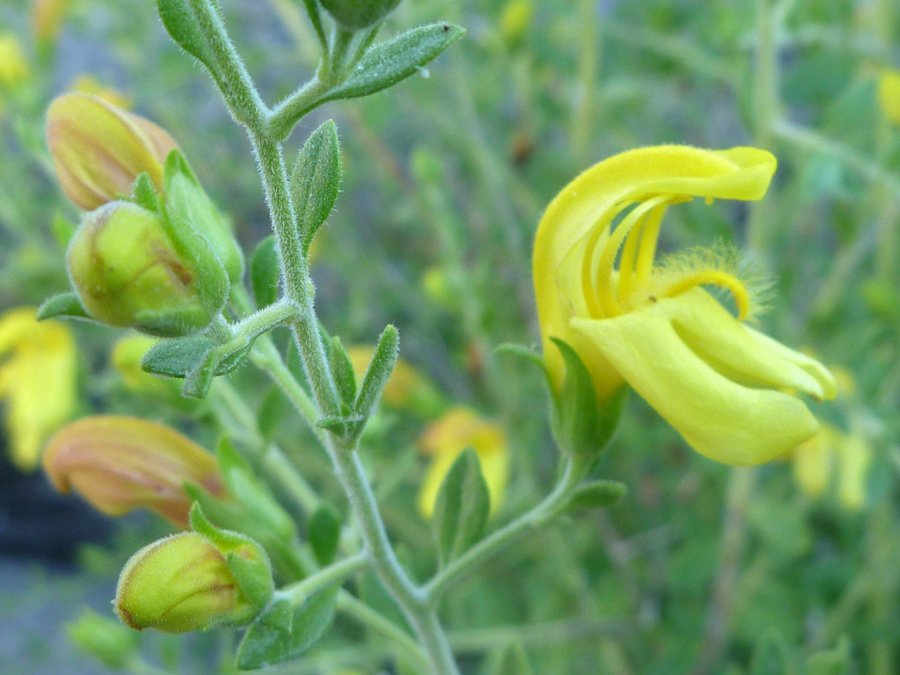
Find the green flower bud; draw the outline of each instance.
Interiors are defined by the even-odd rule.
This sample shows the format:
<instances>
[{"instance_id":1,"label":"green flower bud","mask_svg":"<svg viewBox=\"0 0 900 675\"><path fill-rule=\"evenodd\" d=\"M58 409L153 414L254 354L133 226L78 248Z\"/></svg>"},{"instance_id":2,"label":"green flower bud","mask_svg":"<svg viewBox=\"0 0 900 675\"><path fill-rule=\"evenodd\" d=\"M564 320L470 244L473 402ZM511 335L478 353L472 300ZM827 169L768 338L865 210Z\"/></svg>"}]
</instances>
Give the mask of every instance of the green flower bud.
<instances>
[{"instance_id":1,"label":"green flower bud","mask_svg":"<svg viewBox=\"0 0 900 675\"><path fill-rule=\"evenodd\" d=\"M81 649L111 670L124 670L136 655L139 645L139 636L130 631L114 620L87 609L79 618L66 626L66 631L70 640Z\"/></svg>"},{"instance_id":2,"label":"green flower bud","mask_svg":"<svg viewBox=\"0 0 900 675\"><path fill-rule=\"evenodd\" d=\"M344 27L351 30L359 30L371 26L387 17L401 1L399 0L321 0L322 5L336 21Z\"/></svg>"},{"instance_id":3,"label":"green flower bud","mask_svg":"<svg viewBox=\"0 0 900 675\"><path fill-rule=\"evenodd\" d=\"M112 202L87 215L71 241L67 257L72 283L84 307L93 318L114 326L131 327L152 335L170 337L188 334L204 329L220 311L227 299L228 279L220 262L205 240L188 228L176 229L155 213L128 202Z\"/></svg>"},{"instance_id":4,"label":"green flower bud","mask_svg":"<svg viewBox=\"0 0 900 675\"><path fill-rule=\"evenodd\" d=\"M273 589L268 558L260 547L248 538L232 536L227 543L213 541L198 532L185 532L160 540L140 550L128 561L121 574L114 604L116 612L123 623L137 630L151 628L170 633L179 633L205 629L218 625L244 626L250 623L270 599ZM269 570L268 595L247 592L238 577L247 566Z\"/></svg>"}]
</instances>

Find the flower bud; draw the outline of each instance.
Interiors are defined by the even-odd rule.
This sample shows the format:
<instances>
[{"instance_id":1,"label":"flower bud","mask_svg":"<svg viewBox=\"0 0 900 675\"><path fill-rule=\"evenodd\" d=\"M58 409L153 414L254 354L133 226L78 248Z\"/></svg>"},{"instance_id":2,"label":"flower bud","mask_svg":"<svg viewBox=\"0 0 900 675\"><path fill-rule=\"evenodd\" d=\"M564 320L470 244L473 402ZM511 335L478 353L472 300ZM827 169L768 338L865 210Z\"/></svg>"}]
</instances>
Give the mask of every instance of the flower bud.
<instances>
[{"instance_id":1,"label":"flower bud","mask_svg":"<svg viewBox=\"0 0 900 675\"><path fill-rule=\"evenodd\" d=\"M219 312L226 299L228 281L223 268L206 242L198 237L187 245L175 238L173 229L157 214L128 202L112 202L87 215L71 241L67 256L71 279L84 307L92 317L110 325L135 328L145 333L165 337L184 335L205 328Z\"/></svg>"},{"instance_id":2,"label":"flower bud","mask_svg":"<svg viewBox=\"0 0 900 675\"><path fill-rule=\"evenodd\" d=\"M387 17L401 1L399 0L320 0L323 6L336 21L344 27L351 30L359 30L371 26Z\"/></svg>"},{"instance_id":3,"label":"flower bud","mask_svg":"<svg viewBox=\"0 0 900 675\"><path fill-rule=\"evenodd\" d=\"M126 628L112 618L108 618L90 610L85 610L78 619L66 625L66 631L70 640L85 652L102 663L111 670L125 670L135 657L139 648L139 636Z\"/></svg>"},{"instance_id":4,"label":"flower bud","mask_svg":"<svg viewBox=\"0 0 900 675\"><path fill-rule=\"evenodd\" d=\"M56 488L65 494L75 489L98 510L112 516L121 515L137 508L147 508L160 514L179 527L187 527L191 501L184 487L186 482L196 483L217 496L225 493L218 465L213 455L181 434L163 425L145 420L119 416L96 416L83 419L65 427L51 439L44 455L44 468Z\"/></svg>"},{"instance_id":5,"label":"flower bud","mask_svg":"<svg viewBox=\"0 0 900 675\"><path fill-rule=\"evenodd\" d=\"M72 93L58 97L51 105L47 114L47 139L61 185L67 196L77 205L87 211L131 193L134 180L142 173L147 173L159 193L163 188L164 165L167 154L178 146L167 132L148 120L123 110L96 96L79 93Z\"/></svg>"},{"instance_id":6,"label":"flower bud","mask_svg":"<svg viewBox=\"0 0 900 675\"><path fill-rule=\"evenodd\" d=\"M382 393L381 400L388 407L411 412L423 418L431 418L436 416L447 406L442 396L432 383L418 370L404 359L398 359L393 371ZM348 347L347 352L358 380L362 381L376 348L367 344Z\"/></svg>"},{"instance_id":7,"label":"flower bud","mask_svg":"<svg viewBox=\"0 0 900 675\"><path fill-rule=\"evenodd\" d=\"M225 551L201 534L194 532L184 532L155 542L135 553L125 566L121 574L114 603L116 613L125 625L138 630L152 628L169 633L180 633L209 628L216 625L246 625L255 618L261 608L244 593L227 558L240 558L246 562L268 562L264 552L248 538Z\"/></svg>"}]
</instances>

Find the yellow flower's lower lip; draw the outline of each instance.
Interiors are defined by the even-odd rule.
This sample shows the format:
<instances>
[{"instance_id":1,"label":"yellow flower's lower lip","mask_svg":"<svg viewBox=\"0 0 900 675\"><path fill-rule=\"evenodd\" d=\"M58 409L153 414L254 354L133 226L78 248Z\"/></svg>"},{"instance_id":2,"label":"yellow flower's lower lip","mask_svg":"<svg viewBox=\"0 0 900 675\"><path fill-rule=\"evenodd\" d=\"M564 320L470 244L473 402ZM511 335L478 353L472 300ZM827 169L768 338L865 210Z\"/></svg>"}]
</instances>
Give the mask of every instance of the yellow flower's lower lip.
<instances>
[{"instance_id":1,"label":"yellow flower's lower lip","mask_svg":"<svg viewBox=\"0 0 900 675\"><path fill-rule=\"evenodd\" d=\"M572 319L571 326L612 365L616 372L673 425L697 451L713 460L736 465L749 465L764 462L784 454L812 436L819 425L802 401L784 391L798 389L819 398L833 394L830 376L818 363L741 325L718 302L702 289L695 289L675 298L663 299L640 310L609 319Z\"/></svg>"}]
</instances>

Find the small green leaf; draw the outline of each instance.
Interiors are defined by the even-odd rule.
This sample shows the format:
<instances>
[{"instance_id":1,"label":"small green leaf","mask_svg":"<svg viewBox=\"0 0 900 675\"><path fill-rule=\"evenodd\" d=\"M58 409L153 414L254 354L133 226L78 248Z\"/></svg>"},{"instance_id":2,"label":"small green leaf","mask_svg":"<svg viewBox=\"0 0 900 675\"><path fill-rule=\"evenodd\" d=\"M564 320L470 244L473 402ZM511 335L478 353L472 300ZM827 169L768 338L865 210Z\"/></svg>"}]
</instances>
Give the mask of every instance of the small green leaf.
<instances>
[{"instance_id":1,"label":"small green leaf","mask_svg":"<svg viewBox=\"0 0 900 675\"><path fill-rule=\"evenodd\" d=\"M359 394L354 407L363 420L369 417L394 369L398 358L399 344L399 332L393 325L388 325L380 337L365 375L359 389Z\"/></svg>"},{"instance_id":2,"label":"small green leaf","mask_svg":"<svg viewBox=\"0 0 900 675\"><path fill-rule=\"evenodd\" d=\"M156 188L150 177L146 172L142 172L135 180L132 187L132 196L135 203L139 206L158 214L160 210L160 205L158 196L156 192Z\"/></svg>"},{"instance_id":3,"label":"small green leaf","mask_svg":"<svg viewBox=\"0 0 900 675\"><path fill-rule=\"evenodd\" d=\"M253 255L251 263L251 281L257 309L261 309L274 303L278 299L280 276L280 258L277 248L277 242L273 234L261 241Z\"/></svg>"},{"instance_id":4,"label":"small green leaf","mask_svg":"<svg viewBox=\"0 0 900 675\"><path fill-rule=\"evenodd\" d=\"M343 402L352 409L356 399L356 381L352 361L343 346L339 338L335 336L332 340L329 352L330 362L332 372L338 392Z\"/></svg>"},{"instance_id":5,"label":"small green leaf","mask_svg":"<svg viewBox=\"0 0 900 675\"><path fill-rule=\"evenodd\" d=\"M65 292L50 297L42 303L37 312L37 320L43 320L57 318L65 318L92 319L82 305L78 296L75 292Z\"/></svg>"},{"instance_id":6,"label":"small green leaf","mask_svg":"<svg viewBox=\"0 0 900 675\"><path fill-rule=\"evenodd\" d=\"M472 448L467 448L459 456L449 470L441 486L437 496L432 524L438 548L441 567L445 565L462 554L482 537L487 523L490 509L490 499L487 485L481 470L478 454Z\"/></svg>"},{"instance_id":7,"label":"small green leaf","mask_svg":"<svg viewBox=\"0 0 900 675\"><path fill-rule=\"evenodd\" d=\"M286 623L283 617L285 600L276 602L252 624L246 633L239 647L237 657L238 667L243 670L256 669L294 659L298 657L318 641L333 621L337 594L340 586L336 586L317 593L306 599L300 607L293 611L289 631L283 630ZM278 617L269 617L273 613L279 613Z\"/></svg>"},{"instance_id":8,"label":"small green leaf","mask_svg":"<svg viewBox=\"0 0 900 675\"><path fill-rule=\"evenodd\" d=\"M601 480L583 485L576 489L565 507L565 511L574 511L604 508L614 505L623 499L627 493L627 487L620 482Z\"/></svg>"},{"instance_id":9,"label":"small green leaf","mask_svg":"<svg viewBox=\"0 0 900 675\"><path fill-rule=\"evenodd\" d=\"M215 72L215 58L211 48L202 30L197 16L190 0L157 0L159 15L167 31L172 38L180 47L203 63L211 72Z\"/></svg>"},{"instance_id":10,"label":"small green leaf","mask_svg":"<svg viewBox=\"0 0 900 675\"><path fill-rule=\"evenodd\" d=\"M149 349L141 361L141 368L147 372L168 377L183 378L203 363L208 352L216 345L212 339L202 336L192 336L161 341Z\"/></svg>"},{"instance_id":11,"label":"small green leaf","mask_svg":"<svg viewBox=\"0 0 900 675\"><path fill-rule=\"evenodd\" d=\"M326 100L355 98L370 95L393 85L415 73L438 56L465 33L465 29L449 23L435 23L412 29L388 41L376 45L369 50L346 82L329 95Z\"/></svg>"},{"instance_id":12,"label":"small green leaf","mask_svg":"<svg viewBox=\"0 0 900 675\"><path fill-rule=\"evenodd\" d=\"M58 210L54 215L51 226L54 237L61 249L66 250L77 229L77 226L68 221Z\"/></svg>"},{"instance_id":13,"label":"small green leaf","mask_svg":"<svg viewBox=\"0 0 900 675\"><path fill-rule=\"evenodd\" d=\"M302 148L293 169L291 181L291 186L295 207L297 223L303 247L307 250L318 230L328 217L335 205L339 192L342 174L339 141L336 126L332 120L328 120L312 133Z\"/></svg>"},{"instance_id":14,"label":"small green leaf","mask_svg":"<svg viewBox=\"0 0 900 675\"><path fill-rule=\"evenodd\" d=\"M313 513L308 525L308 537L314 553L320 565L324 567L330 564L333 560L338 548L340 534L341 522L338 514L331 506L324 504Z\"/></svg>"},{"instance_id":15,"label":"small green leaf","mask_svg":"<svg viewBox=\"0 0 900 675\"><path fill-rule=\"evenodd\" d=\"M317 426L339 436L352 436L364 420L361 416L354 415L352 416L330 416L319 419L316 423Z\"/></svg>"}]
</instances>

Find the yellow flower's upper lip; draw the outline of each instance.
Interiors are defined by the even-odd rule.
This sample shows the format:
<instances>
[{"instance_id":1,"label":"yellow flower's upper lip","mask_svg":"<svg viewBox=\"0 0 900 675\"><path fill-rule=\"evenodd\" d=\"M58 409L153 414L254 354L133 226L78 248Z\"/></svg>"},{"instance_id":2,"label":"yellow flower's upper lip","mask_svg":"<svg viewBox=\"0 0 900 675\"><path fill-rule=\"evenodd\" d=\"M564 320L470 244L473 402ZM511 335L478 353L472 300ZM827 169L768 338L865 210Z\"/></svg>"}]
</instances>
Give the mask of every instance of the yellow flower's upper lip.
<instances>
[{"instance_id":1,"label":"yellow flower's upper lip","mask_svg":"<svg viewBox=\"0 0 900 675\"><path fill-rule=\"evenodd\" d=\"M694 197L756 200L764 195L776 167L775 157L764 150L742 147L722 151L712 151L675 145L637 149L609 158L584 172L562 191L550 205L540 223L536 237L533 262L533 272L544 350L551 376L558 385L564 369L561 357L550 341L552 335L571 343L578 340L568 325L572 316L592 317L585 294L576 285L582 283L582 265L586 260L588 245L593 242L595 251L602 251L603 237L609 237L609 226L617 213L630 204L661 196L660 203ZM600 395L608 394L622 382L613 375L609 382L595 381ZM598 264L593 250L587 264Z\"/></svg>"}]
</instances>

